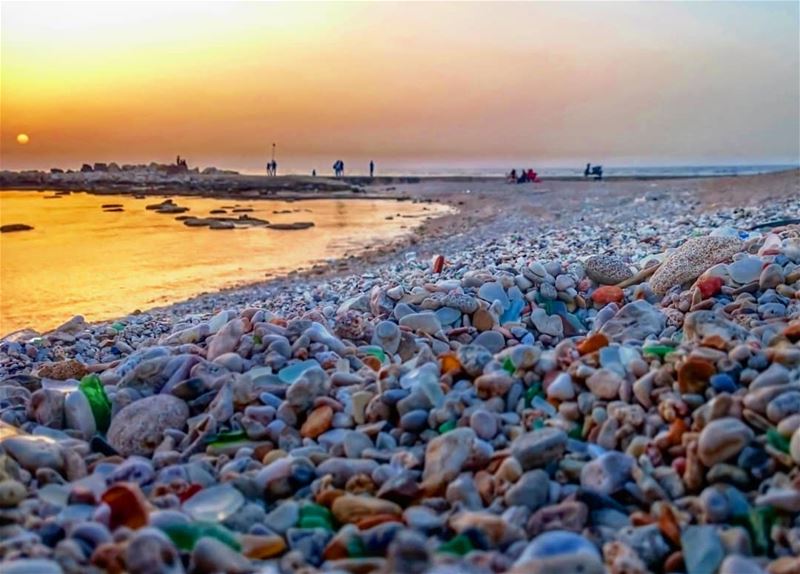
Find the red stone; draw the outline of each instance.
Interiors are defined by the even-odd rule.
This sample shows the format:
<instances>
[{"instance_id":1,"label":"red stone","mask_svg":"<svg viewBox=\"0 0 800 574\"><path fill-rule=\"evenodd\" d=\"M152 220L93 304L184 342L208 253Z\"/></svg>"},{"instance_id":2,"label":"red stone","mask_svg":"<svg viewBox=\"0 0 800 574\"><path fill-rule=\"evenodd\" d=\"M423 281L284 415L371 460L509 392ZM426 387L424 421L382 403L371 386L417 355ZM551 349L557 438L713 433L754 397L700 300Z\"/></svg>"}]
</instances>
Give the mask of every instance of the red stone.
<instances>
[{"instance_id":1,"label":"red stone","mask_svg":"<svg viewBox=\"0 0 800 574\"><path fill-rule=\"evenodd\" d=\"M603 333L595 333L577 344L577 350L582 356L596 351L608 345L609 343L608 339Z\"/></svg>"},{"instance_id":2,"label":"red stone","mask_svg":"<svg viewBox=\"0 0 800 574\"><path fill-rule=\"evenodd\" d=\"M703 298L706 299L711 297L720 292L723 282L720 277L712 276L700 280L697 282L697 286Z\"/></svg>"},{"instance_id":3,"label":"red stone","mask_svg":"<svg viewBox=\"0 0 800 574\"><path fill-rule=\"evenodd\" d=\"M444 256L440 255L436 255L433 260L432 265L433 272L438 274L442 272L445 262Z\"/></svg>"},{"instance_id":4,"label":"red stone","mask_svg":"<svg viewBox=\"0 0 800 574\"><path fill-rule=\"evenodd\" d=\"M621 288L614 286L601 286L594 291L591 296L592 301L597 304L604 305L613 302L621 303L624 298L624 294Z\"/></svg>"},{"instance_id":5,"label":"red stone","mask_svg":"<svg viewBox=\"0 0 800 574\"><path fill-rule=\"evenodd\" d=\"M110 527L112 531L121 525L136 529L146 525L148 520L147 500L137 484L120 482L111 486L101 496L102 501L110 507Z\"/></svg>"}]
</instances>

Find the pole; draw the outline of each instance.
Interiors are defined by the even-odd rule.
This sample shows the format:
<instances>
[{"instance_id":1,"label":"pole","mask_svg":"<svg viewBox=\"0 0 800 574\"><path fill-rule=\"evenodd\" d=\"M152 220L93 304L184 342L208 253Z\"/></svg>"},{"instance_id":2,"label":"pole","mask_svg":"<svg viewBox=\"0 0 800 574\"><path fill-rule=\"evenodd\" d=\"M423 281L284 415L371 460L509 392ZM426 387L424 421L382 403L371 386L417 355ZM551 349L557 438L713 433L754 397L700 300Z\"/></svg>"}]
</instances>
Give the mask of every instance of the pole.
<instances>
[{"instance_id":1,"label":"pole","mask_svg":"<svg viewBox=\"0 0 800 574\"><path fill-rule=\"evenodd\" d=\"M273 142L272 145L272 161L276 160L275 159L275 153L276 143Z\"/></svg>"}]
</instances>

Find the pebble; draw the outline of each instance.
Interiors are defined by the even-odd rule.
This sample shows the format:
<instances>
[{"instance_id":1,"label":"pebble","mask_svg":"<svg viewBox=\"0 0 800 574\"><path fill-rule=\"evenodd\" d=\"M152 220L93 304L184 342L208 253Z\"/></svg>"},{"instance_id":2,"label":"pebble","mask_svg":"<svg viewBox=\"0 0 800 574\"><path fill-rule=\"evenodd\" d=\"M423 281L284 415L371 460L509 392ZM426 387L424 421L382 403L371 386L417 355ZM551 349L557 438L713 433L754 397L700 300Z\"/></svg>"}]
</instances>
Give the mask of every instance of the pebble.
<instances>
[{"instance_id":1,"label":"pebble","mask_svg":"<svg viewBox=\"0 0 800 574\"><path fill-rule=\"evenodd\" d=\"M550 462L558 459L563 453L566 446L567 436L563 431L553 428L543 428L528 433L516 439L512 444L512 454L525 470L543 466Z\"/></svg>"},{"instance_id":2,"label":"pebble","mask_svg":"<svg viewBox=\"0 0 800 574\"><path fill-rule=\"evenodd\" d=\"M189 410L185 402L170 395L154 395L131 403L118 412L112 419L108 432L108 441L116 450L125 456L136 455L149 456L162 441L167 430L174 429L183 430L189 415Z\"/></svg>"},{"instance_id":3,"label":"pebble","mask_svg":"<svg viewBox=\"0 0 800 574\"><path fill-rule=\"evenodd\" d=\"M748 444L754 439L754 433L747 425L738 419L729 417L712 420L701 432L698 441L698 454L702 463L709 467L726 460L736 455Z\"/></svg>"}]
</instances>

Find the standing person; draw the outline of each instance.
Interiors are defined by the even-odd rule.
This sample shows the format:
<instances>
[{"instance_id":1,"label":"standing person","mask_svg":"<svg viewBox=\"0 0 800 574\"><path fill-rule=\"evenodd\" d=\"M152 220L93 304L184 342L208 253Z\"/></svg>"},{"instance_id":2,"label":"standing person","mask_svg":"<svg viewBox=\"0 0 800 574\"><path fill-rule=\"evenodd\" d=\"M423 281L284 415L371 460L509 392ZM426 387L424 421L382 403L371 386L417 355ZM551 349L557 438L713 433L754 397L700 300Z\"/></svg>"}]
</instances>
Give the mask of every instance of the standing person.
<instances>
[{"instance_id":1,"label":"standing person","mask_svg":"<svg viewBox=\"0 0 800 574\"><path fill-rule=\"evenodd\" d=\"M277 174L277 163L273 158L272 163L272 176L276 176Z\"/></svg>"},{"instance_id":2,"label":"standing person","mask_svg":"<svg viewBox=\"0 0 800 574\"><path fill-rule=\"evenodd\" d=\"M369 164L370 179L374 177L374 168L375 166L374 161L371 160Z\"/></svg>"},{"instance_id":3,"label":"standing person","mask_svg":"<svg viewBox=\"0 0 800 574\"><path fill-rule=\"evenodd\" d=\"M314 169L312 169L312 177L316 177L316 170Z\"/></svg>"},{"instance_id":4,"label":"standing person","mask_svg":"<svg viewBox=\"0 0 800 574\"><path fill-rule=\"evenodd\" d=\"M341 160L339 160L340 177L344 175L344 162Z\"/></svg>"},{"instance_id":5,"label":"standing person","mask_svg":"<svg viewBox=\"0 0 800 574\"><path fill-rule=\"evenodd\" d=\"M268 161L266 165L266 170L267 176L271 176L271 171L272 165L271 161Z\"/></svg>"}]
</instances>

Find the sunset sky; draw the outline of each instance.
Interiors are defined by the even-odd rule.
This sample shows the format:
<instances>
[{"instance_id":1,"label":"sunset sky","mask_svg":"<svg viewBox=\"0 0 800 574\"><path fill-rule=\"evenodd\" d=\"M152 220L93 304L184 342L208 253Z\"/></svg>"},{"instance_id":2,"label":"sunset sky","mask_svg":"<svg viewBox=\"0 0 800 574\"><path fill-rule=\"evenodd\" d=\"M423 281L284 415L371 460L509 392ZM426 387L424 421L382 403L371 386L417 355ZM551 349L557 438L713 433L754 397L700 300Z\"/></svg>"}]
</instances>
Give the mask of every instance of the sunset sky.
<instances>
[{"instance_id":1,"label":"sunset sky","mask_svg":"<svg viewBox=\"0 0 800 574\"><path fill-rule=\"evenodd\" d=\"M275 140L281 168L297 171L328 170L336 158L358 168L373 158L379 166L404 167L582 166L587 160L613 165L796 163L800 160L800 15L797 3L493 3L37 3L3 2L0 45L0 166L4 169L79 167L82 162L171 162L179 153L195 165L260 171ZM25 146L16 141L22 132L31 138Z\"/></svg>"}]
</instances>

